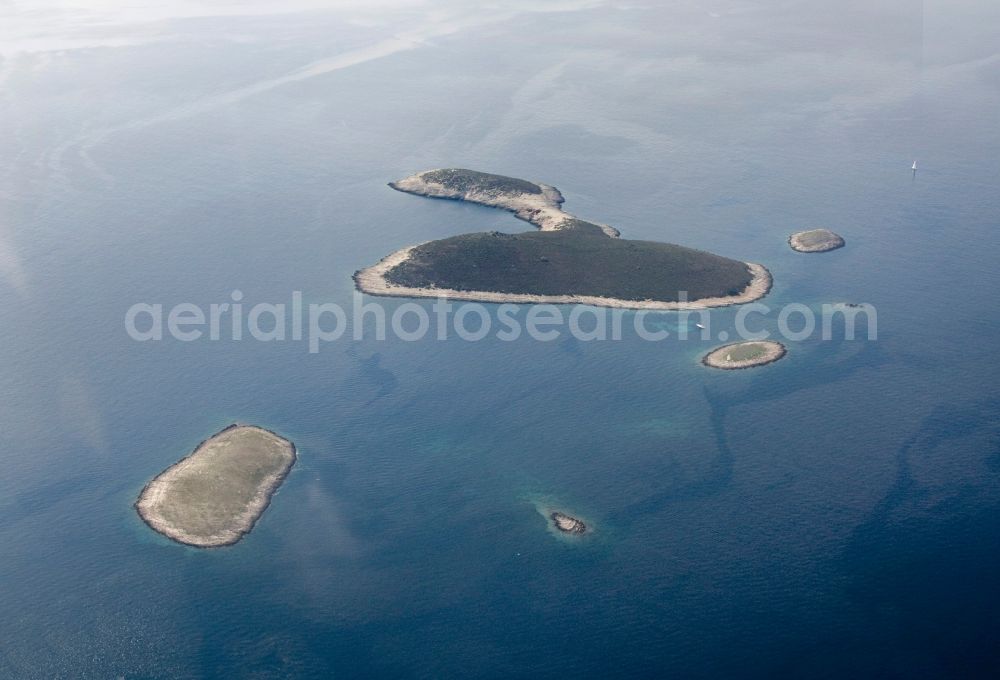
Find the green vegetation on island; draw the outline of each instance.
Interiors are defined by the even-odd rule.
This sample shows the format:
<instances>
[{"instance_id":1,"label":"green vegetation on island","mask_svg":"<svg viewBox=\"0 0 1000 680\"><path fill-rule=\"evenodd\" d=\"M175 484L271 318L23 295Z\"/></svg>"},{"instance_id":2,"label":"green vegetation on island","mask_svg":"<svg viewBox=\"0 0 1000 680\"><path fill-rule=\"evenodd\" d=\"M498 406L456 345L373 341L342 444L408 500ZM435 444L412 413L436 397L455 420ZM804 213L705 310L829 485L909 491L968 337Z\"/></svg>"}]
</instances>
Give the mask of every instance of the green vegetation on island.
<instances>
[{"instance_id":1,"label":"green vegetation on island","mask_svg":"<svg viewBox=\"0 0 1000 680\"><path fill-rule=\"evenodd\" d=\"M615 228L584 220L562 210L563 197L554 186L459 168L424 171L390 184L396 190L417 195L466 201L507 210L538 227L539 231L511 234L497 232L465 234L417 245L392 253L377 264L354 274L358 289L369 294L408 297L446 297L494 302L535 302L578 303L629 308L676 309L691 306L718 306L748 302L764 296L770 288L771 277L764 267L673 244L620 239Z\"/></svg>"},{"instance_id":2,"label":"green vegetation on island","mask_svg":"<svg viewBox=\"0 0 1000 680\"><path fill-rule=\"evenodd\" d=\"M618 231L611 227L584 221L562 210L563 197L555 187L516 178L464 169L442 169L422 172L389 184L390 187L402 192L426 197L459 200L502 209L512 212L519 218L533 224L542 231L571 230L577 229L602 233L614 237L618 237Z\"/></svg>"},{"instance_id":3,"label":"green vegetation on island","mask_svg":"<svg viewBox=\"0 0 1000 680\"><path fill-rule=\"evenodd\" d=\"M676 302L680 291L686 291L689 300L738 295L750 284L752 276L746 263L671 244L608 238L602 234L572 230L507 234L497 232L469 234L434 241L415 247L407 260L387 273L386 278L391 284L407 287L547 295L599 296L632 301L653 300Z\"/></svg>"},{"instance_id":4,"label":"green vegetation on island","mask_svg":"<svg viewBox=\"0 0 1000 680\"><path fill-rule=\"evenodd\" d=\"M145 486L136 503L137 512L151 528L180 543L197 547L215 547L233 544L251 530L296 460L296 451L292 443L272 432L256 426L231 425L203 442L189 455L164 471Z\"/></svg>"},{"instance_id":5,"label":"green vegetation on island","mask_svg":"<svg viewBox=\"0 0 1000 680\"><path fill-rule=\"evenodd\" d=\"M768 364L780 359L787 353L784 345L775 341L767 340L763 341L751 341L735 343L716 348L703 357L702 363L711 367L723 369L741 369Z\"/></svg>"},{"instance_id":6,"label":"green vegetation on island","mask_svg":"<svg viewBox=\"0 0 1000 680\"><path fill-rule=\"evenodd\" d=\"M798 252L808 253L825 252L845 246L845 240L839 235L827 229L813 229L792 234L789 238L789 246Z\"/></svg>"},{"instance_id":7,"label":"green vegetation on island","mask_svg":"<svg viewBox=\"0 0 1000 680\"><path fill-rule=\"evenodd\" d=\"M524 194L542 194L543 190L541 186L535 183L521 179L464 169L440 169L423 173L422 177L425 182L440 184L447 188L461 193L478 192L499 195Z\"/></svg>"}]
</instances>

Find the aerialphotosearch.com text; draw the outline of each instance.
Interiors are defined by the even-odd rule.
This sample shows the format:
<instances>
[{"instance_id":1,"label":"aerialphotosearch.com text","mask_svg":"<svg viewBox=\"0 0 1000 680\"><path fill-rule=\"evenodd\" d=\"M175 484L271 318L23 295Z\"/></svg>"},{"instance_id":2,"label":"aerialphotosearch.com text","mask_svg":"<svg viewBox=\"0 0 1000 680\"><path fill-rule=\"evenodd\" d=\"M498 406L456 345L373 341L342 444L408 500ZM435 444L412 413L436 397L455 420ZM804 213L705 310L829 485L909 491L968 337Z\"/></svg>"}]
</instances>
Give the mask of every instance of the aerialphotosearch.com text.
<instances>
[{"instance_id":1,"label":"aerialphotosearch.com text","mask_svg":"<svg viewBox=\"0 0 1000 680\"><path fill-rule=\"evenodd\" d=\"M173 340L182 342L213 341L305 342L309 353L319 353L324 345L347 339L355 340L396 338L403 341L444 340L454 337L473 343L492 337L502 341L515 341L525 336L540 342L551 342L567 335L581 341L619 340L630 333L643 340L687 339L744 341L761 340L775 336L794 342L813 338L853 340L862 328L868 341L877 339L877 312L871 304L824 304L816 308L796 302L773 307L759 301L738 306L732 324L733 332L725 330L713 335L709 309L693 309L674 311L634 310L576 305L528 304L488 304L453 301L446 298L420 302L368 297L354 291L349 309L335 302L305 302L300 291L291 292L290 302L248 304L240 290L233 290L227 301L209 304L146 302L135 303L125 312L124 325L128 336L138 342ZM664 318L676 322L664 325Z\"/></svg>"}]
</instances>

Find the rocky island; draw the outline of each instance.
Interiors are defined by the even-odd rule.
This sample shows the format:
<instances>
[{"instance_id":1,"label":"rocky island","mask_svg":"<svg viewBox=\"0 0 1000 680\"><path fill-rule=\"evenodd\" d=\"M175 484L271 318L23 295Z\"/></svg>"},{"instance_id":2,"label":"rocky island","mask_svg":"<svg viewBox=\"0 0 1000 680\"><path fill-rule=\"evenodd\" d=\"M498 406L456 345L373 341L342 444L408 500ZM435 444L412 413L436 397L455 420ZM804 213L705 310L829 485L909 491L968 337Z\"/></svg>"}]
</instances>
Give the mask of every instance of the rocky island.
<instances>
[{"instance_id":1,"label":"rocky island","mask_svg":"<svg viewBox=\"0 0 1000 680\"><path fill-rule=\"evenodd\" d=\"M536 226L542 231L554 231L568 229L586 229L600 231L610 237L617 237L621 234L615 228L602 224L586 222L562 210L564 198L556 187L515 178L463 169L441 169L422 172L388 184L392 188L402 192L421 196L464 201L514 212L515 216Z\"/></svg>"},{"instance_id":2,"label":"rocky island","mask_svg":"<svg viewBox=\"0 0 1000 680\"><path fill-rule=\"evenodd\" d=\"M673 244L621 239L614 227L581 219L562 210L563 197L555 187L510 177L462 169L443 169L422 172L390 184L396 190L421 196L459 200L507 210L537 227L539 231L511 234L497 232L465 234L403 248L353 276L358 290L373 295L408 297L442 297L489 302L576 303L610 307L665 310L710 307L745 303L761 298L770 290L771 276L764 267Z\"/></svg>"},{"instance_id":3,"label":"rocky island","mask_svg":"<svg viewBox=\"0 0 1000 680\"><path fill-rule=\"evenodd\" d=\"M805 253L813 253L830 251L845 246L845 240L839 235L827 229L813 229L792 234L789 238L789 244L794 251Z\"/></svg>"},{"instance_id":4,"label":"rocky island","mask_svg":"<svg viewBox=\"0 0 1000 680\"><path fill-rule=\"evenodd\" d=\"M772 363L782 358L786 353L786 348L780 342L765 340L734 343L717 348L703 357L702 363L710 367L730 370L748 368Z\"/></svg>"},{"instance_id":5,"label":"rocky island","mask_svg":"<svg viewBox=\"0 0 1000 680\"><path fill-rule=\"evenodd\" d=\"M295 446L289 441L266 429L248 425L231 425L198 445L192 453L164 471L145 486L135 505L140 516L152 529L182 544L198 547L216 547L234 544L252 529L296 460Z\"/></svg>"},{"instance_id":6,"label":"rocky island","mask_svg":"<svg viewBox=\"0 0 1000 680\"><path fill-rule=\"evenodd\" d=\"M579 519L558 511L555 511L550 514L550 518L555 528L564 533L577 535L586 533L587 527L585 523Z\"/></svg>"}]
</instances>

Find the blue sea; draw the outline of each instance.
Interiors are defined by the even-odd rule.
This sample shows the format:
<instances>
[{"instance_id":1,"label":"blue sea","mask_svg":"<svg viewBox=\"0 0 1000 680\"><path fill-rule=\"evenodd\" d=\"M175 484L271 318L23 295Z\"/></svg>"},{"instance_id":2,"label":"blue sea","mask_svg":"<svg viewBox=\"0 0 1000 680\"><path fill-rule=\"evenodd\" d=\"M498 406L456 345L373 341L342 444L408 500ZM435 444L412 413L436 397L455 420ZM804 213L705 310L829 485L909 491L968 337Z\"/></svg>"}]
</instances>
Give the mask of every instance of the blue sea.
<instances>
[{"instance_id":1,"label":"blue sea","mask_svg":"<svg viewBox=\"0 0 1000 680\"><path fill-rule=\"evenodd\" d=\"M1000 360L1000 192L1000 10L994 2L653 0L274 2L13 1L0 12L0 678L295 678L996 677L1000 672ZM877 337L789 340L787 358L755 371L712 371L698 362L718 339L532 340L344 337L311 354L305 341L130 339L123 320L132 304L224 304L239 289L245 303L287 303L297 290L306 302L352 306L353 272L406 245L469 231L529 229L505 212L394 193L385 183L420 170L451 165L556 184L573 214L619 227L623 237L674 242L766 265L775 277L768 306L869 303L877 309ZM144 483L232 421L260 424L295 441L300 459L254 530L234 547L205 551L178 545L146 528L132 507ZM819 225L844 235L847 247L825 255L797 255L786 244L789 233ZM552 507L583 517L595 531L575 541L554 534L543 514ZM711 311L712 333L735 329L736 308ZM676 332L684 320L661 312L647 324ZM408 301L384 299L389 315ZM756 325L774 331L774 313Z\"/></svg>"}]
</instances>

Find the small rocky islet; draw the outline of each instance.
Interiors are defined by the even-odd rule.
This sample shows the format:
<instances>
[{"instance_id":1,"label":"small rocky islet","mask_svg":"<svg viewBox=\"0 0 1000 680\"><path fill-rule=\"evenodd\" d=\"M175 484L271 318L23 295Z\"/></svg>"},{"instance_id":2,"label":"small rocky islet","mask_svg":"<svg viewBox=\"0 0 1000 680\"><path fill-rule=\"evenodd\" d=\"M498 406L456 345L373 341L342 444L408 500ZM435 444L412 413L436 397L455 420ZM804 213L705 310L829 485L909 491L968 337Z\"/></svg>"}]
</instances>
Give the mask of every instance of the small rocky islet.
<instances>
[{"instance_id":1,"label":"small rocky islet","mask_svg":"<svg viewBox=\"0 0 1000 680\"><path fill-rule=\"evenodd\" d=\"M790 247L797 252L806 253L814 253L825 252L840 248L846 244L842 236L824 228L819 228L793 233L788 240Z\"/></svg>"},{"instance_id":2,"label":"small rocky islet","mask_svg":"<svg viewBox=\"0 0 1000 680\"><path fill-rule=\"evenodd\" d=\"M556 529L562 533L574 535L580 535L587 532L588 528L584 522L577 518L560 511L554 511L549 514L549 518Z\"/></svg>"},{"instance_id":3,"label":"small rocky islet","mask_svg":"<svg viewBox=\"0 0 1000 680\"><path fill-rule=\"evenodd\" d=\"M786 354L786 347L779 342L769 340L732 343L715 349L702 357L702 363L709 367L728 370L744 369L769 364L779 360Z\"/></svg>"}]
</instances>

